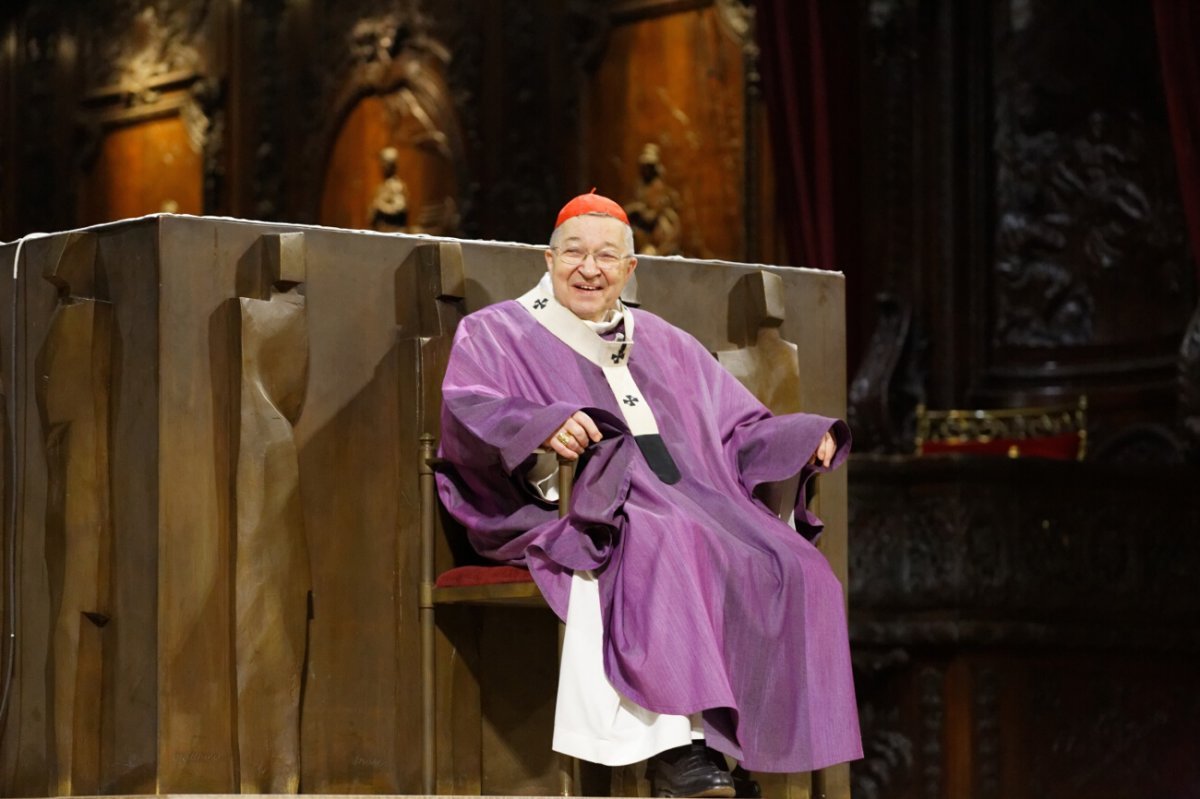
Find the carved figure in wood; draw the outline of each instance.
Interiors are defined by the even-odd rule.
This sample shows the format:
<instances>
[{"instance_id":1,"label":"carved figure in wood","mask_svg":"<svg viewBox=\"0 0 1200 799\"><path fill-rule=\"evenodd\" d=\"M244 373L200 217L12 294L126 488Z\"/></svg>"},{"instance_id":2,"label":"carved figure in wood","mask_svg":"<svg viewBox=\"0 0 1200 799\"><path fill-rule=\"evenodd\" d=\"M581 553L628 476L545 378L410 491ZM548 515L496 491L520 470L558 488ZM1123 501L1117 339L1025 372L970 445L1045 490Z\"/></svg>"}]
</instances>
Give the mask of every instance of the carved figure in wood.
<instances>
[{"instance_id":1,"label":"carved figure in wood","mask_svg":"<svg viewBox=\"0 0 1200 799\"><path fill-rule=\"evenodd\" d=\"M166 2L109 4L103 12L91 15L84 27L85 45L83 52L87 57L85 80L92 91L114 86L118 87L128 105L148 104L159 100L163 79L204 71L205 61L200 43L209 11L206 4L191 4L174 0Z\"/></svg>"},{"instance_id":2,"label":"carved figure in wood","mask_svg":"<svg viewBox=\"0 0 1200 799\"><path fill-rule=\"evenodd\" d=\"M409 212L406 183L396 175L398 156L398 150L393 147L385 147L379 153L381 173L383 180L377 188L370 209L371 229L390 232L402 232L407 229Z\"/></svg>"},{"instance_id":3,"label":"carved figure in wood","mask_svg":"<svg viewBox=\"0 0 1200 799\"><path fill-rule=\"evenodd\" d=\"M307 647L311 570L300 498L299 469L294 427L303 406L308 376L308 341L305 296L305 252L302 232L262 237L263 262L258 284L239 286L239 297L230 301L230 324L235 349L231 367L236 436L233 509L235 520L234 602L237 740L242 793L295 793L299 788L300 702Z\"/></svg>"},{"instance_id":4,"label":"carved figure in wood","mask_svg":"<svg viewBox=\"0 0 1200 799\"><path fill-rule=\"evenodd\" d=\"M44 277L58 289L59 300L36 360L36 393L46 457L47 479L45 546L51 625L47 667L51 762L50 789L58 795L98 792L100 740L96 732L101 722L100 689L104 642L103 628L109 620L111 592L110 424L112 315L103 273L96 256L96 240L91 233L71 235L59 259Z\"/></svg>"},{"instance_id":5,"label":"carved figure in wood","mask_svg":"<svg viewBox=\"0 0 1200 799\"><path fill-rule=\"evenodd\" d=\"M680 255L681 224L678 209L680 201L678 192L664 181L665 169L662 163L659 145L647 142L638 158L640 180L634 199L625 205L625 209L634 232L636 252L649 255Z\"/></svg>"}]
</instances>

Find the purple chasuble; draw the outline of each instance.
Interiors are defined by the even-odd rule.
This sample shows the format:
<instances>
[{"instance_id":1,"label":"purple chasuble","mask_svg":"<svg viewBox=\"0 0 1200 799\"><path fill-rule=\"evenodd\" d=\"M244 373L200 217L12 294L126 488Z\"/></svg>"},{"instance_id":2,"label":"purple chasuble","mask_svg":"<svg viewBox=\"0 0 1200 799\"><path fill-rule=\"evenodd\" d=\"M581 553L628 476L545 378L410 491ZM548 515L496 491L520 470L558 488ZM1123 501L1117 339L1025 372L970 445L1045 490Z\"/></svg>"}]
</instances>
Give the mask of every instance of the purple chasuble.
<instances>
[{"instance_id":1,"label":"purple chasuble","mask_svg":"<svg viewBox=\"0 0 1200 799\"><path fill-rule=\"evenodd\" d=\"M806 465L824 433L832 430L838 444L834 468L847 458L851 436L844 422L805 413L774 417L697 340L650 313L636 309L636 341L629 344L628 367L682 476L669 486L650 469L629 430L601 368L569 348L514 300L472 313L460 323L444 381L441 454L449 464L438 473L439 494L447 510L464 525L477 552L496 561L526 565L555 613L565 619L573 569L593 569L599 579L606 674L618 692L653 712L686 715L702 711L708 743L756 771L805 772L862 756L842 589L824 556L808 541L820 532L821 522L800 503L795 509L800 535L752 495L757 486L802 474L802 481L823 468ZM531 453L580 408L595 419L605 438L591 447L574 489L569 516L558 520L554 506L535 498L523 475L535 460Z\"/></svg>"}]
</instances>

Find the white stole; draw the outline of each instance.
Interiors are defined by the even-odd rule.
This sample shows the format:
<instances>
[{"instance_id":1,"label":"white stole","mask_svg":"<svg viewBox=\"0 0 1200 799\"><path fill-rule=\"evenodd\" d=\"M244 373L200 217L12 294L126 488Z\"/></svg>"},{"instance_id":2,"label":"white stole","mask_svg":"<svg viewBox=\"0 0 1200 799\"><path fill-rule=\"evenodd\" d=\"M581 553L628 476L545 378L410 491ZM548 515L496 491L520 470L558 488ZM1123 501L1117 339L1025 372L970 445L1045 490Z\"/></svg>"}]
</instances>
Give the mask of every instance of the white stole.
<instances>
[{"instance_id":1,"label":"white stole","mask_svg":"<svg viewBox=\"0 0 1200 799\"><path fill-rule=\"evenodd\" d=\"M620 305L625 327L623 339L605 340L587 323L555 299L548 272L535 287L517 299L544 328L578 354L601 368L621 412L632 434L636 436L659 433L659 429L649 403L637 385L627 365L634 345L635 318L631 308Z\"/></svg>"}]
</instances>

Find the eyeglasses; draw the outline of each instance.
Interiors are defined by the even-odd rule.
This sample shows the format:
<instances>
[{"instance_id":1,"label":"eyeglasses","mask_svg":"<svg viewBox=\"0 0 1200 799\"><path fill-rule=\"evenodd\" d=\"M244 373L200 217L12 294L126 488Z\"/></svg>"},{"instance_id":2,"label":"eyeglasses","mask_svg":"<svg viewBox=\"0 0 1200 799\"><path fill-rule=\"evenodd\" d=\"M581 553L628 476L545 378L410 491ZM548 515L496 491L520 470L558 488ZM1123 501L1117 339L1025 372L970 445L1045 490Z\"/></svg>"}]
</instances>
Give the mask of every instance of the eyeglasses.
<instances>
[{"instance_id":1,"label":"eyeglasses","mask_svg":"<svg viewBox=\"0 0 1200 799\"><path fill-rule=\"evenodd\" d=\"M581 264L591 255L595 264L602 269L610 270L616 267L628 257L611 250L602 250L598 252L591 252L582 248L573 246L565 248L550 248L558 254L560 262L568 266L577 266Z\"/></svg>"}]
</instances>

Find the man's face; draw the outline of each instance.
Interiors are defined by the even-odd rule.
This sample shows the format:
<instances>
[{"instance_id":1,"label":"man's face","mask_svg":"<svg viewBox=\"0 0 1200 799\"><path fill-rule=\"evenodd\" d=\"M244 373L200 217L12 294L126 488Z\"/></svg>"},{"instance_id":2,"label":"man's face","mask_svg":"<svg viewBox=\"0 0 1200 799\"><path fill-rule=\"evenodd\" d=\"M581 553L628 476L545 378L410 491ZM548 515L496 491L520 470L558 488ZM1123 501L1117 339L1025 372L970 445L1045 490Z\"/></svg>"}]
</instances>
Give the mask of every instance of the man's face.
<instances>
[{"instance_id":1,"label":"man's face","mask_svg":"<svg viewBox=\"0 0 1200 799\"><path fill-rule=\"evenodd\" d=\"M636 267L636 260L626 248L626 225L613 217L594 215L580 215L567 220L560 228L555 249L548 249L545 254L555 298L583 320L601 321L616 304L626 283ZM578 263L569 263L573 258L578 259L581 253L584 259Z\"/></svg>"}]
</instances>

